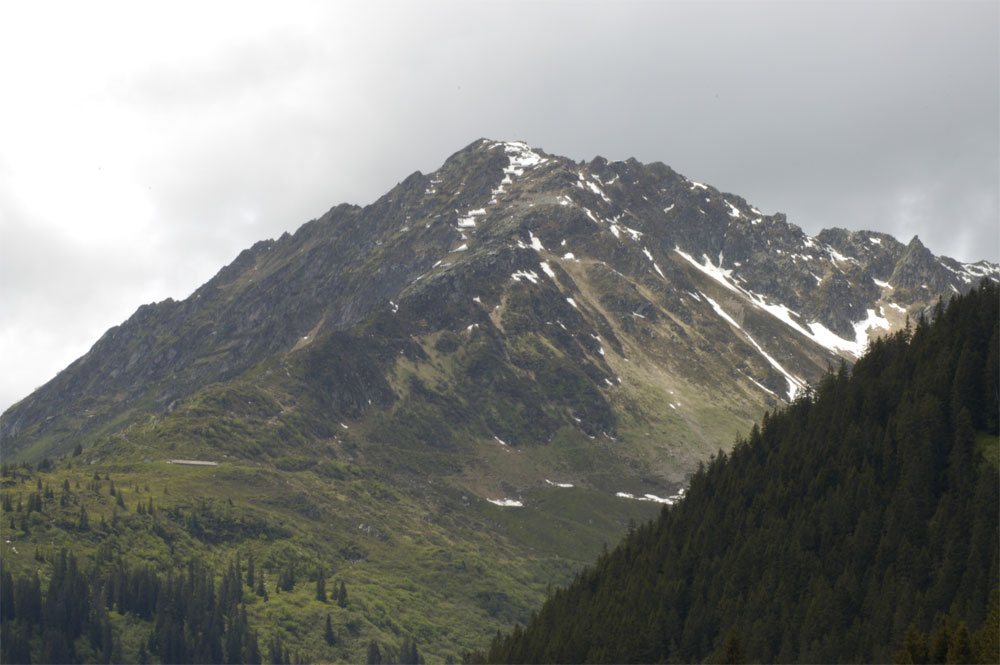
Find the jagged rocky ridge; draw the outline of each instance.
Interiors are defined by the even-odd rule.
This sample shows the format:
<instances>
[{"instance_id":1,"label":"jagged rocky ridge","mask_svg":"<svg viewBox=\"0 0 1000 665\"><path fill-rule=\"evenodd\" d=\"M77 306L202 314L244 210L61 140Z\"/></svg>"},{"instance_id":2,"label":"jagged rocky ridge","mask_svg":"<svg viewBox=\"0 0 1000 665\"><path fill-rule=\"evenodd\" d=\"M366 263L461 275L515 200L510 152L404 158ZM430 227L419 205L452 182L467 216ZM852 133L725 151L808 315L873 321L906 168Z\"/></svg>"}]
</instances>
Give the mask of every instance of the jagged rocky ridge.
<instances>
[{"instance_id":1,"label":"jagged rocky ridge","mask_svg":"<svg viewBox=\"0 0 1000 665\"><path fill-rule=\"evenodd\" d=\"M731 434L710 431L704 420L719 420L718 407L747 423L764 408L791 399L832 364L856 358L871 335L898 328L941 298L966 291L981 278L1000 280L1000 268L988 263L965 264L935 256L914 237L906 246L886 234L832 229L810 238L781 214L765 215L741 198L687 179L661 163L591 161L578 163L517 143L479 140L452 156L433 174L414 173L369 207L340 205L291 234L255 244L187 299L143 306L125 323L108 331L87 354L0 417L0 446L6 458L64 453L82 438L98 440L138 415L163 413L205 386L235 379L275 355L302 353L331 334L353 331L387 313L399 318L400 337L428 341L428 336L448 332L447 346L464 344L481 334L508 351L514 338L542 344L541 356L560 360L552 374L580 373L584 387L552 399L560 386L538 381L537 362L522 352L507 355L513 373L535 387L533 397L560 405L544 428L506 433L546 438L562 425L578 426L589 436L616 437L617 413L650 411L640 396L652 390L683 417L671 426L690 429L704 450L727 444ZM371 403L386 408L401 394L385 381L361 381L336 417L361 417ZM478 433L503 438L500 415ZM712 404L720 391L728 394L724 405Z\"/></svg>"}]
</instances>

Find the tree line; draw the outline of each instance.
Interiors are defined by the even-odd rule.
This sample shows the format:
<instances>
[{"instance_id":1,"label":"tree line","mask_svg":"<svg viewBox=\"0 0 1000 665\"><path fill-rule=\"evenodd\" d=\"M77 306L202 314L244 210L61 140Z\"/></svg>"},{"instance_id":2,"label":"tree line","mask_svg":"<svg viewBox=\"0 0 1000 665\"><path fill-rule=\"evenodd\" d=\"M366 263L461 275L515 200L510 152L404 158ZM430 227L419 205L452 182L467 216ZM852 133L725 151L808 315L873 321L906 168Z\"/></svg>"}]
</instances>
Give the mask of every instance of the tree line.
<instances>
[{"instance_id":1,"label":"tree line","mask_svg":"<svg viewBox=\"0 0 1000 665\"><path fill-rule=\"evenodd\" d=\"M108 561L99 555L88 571L81 568L73 552L63 549L52 559L50 577L44 587L37 571L30 575L15 575L0 570L0 663L109 663L134 661L140 663L282 663L309 662L309 657L288 651L278 632L265 643L263 652L260 638L248 621L245 593L266 597L263 574L256 571L253 557L247 561L245 574L238 556L219 577L197 558L162 574L145 565L128 565L119 558ZM132 617L145 623L129 639L132 645L126 650L111 613ZM331 598L341 607L348 606L347 588L342 580ZM319 573L316 580L317 599L327 603L324 575ZM330 646L337 641L327 614L325 637ZM285 590L293 590L294 577ZM44 556L36 553L36 560L45 561Z\"/></svg>"}]
</instances>

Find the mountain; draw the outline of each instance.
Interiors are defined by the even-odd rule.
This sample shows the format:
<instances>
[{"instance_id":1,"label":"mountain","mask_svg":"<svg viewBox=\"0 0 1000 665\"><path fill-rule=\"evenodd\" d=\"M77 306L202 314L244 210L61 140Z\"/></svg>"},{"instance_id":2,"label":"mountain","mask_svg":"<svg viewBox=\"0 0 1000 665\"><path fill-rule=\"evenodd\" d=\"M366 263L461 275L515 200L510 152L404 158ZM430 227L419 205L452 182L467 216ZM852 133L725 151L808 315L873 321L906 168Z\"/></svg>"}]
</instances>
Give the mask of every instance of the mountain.
<instances>
[{"instance_id":1,"label":"mountain","mask_svg":"<svg viewBox=\"0 0 1000 665\"><path fill-rule=\"evenodd\" d=\"M985 663L1000 659L1000 521L998 487L998 353L1000 349L1000 290L984 284L982 288L956 300L933 321L875 342L853 368L827 376L812 399L803 399L768 418L728 454L721 453L695 475L685 499L631 534L566 588L557 590L527 625L494 640L488 662L814 662Z\"/></svg>"},{"instance_id":2,"label":"mountain","mask_svg":"<svg viewBox=\"0 0 1000 665\"><path fill-rule=\"evenodd\" d=\"M671 378L704 386L733 385L739 393L732 411L745 416L766 400L786 401L840 356L855 359L872 331L899 329L905 317L957 292L965 292L979 277L1000 278L1000 269L988 263L966 264L933 256L915 236L906 246L883 234L829 229L812 239L779 214L767 217L740 198L684 178L662 164L593 160L588 165L546 155L523 144L480 141L456 153L433 175L413 174L368 208L340 205L292 235L254 245L186 300L143 306L124 324L108 331L85 356L2 416L0 438L6 457L31 459L67 452L79 438L112 431L123 414L158 413L207 384L234 379L265 359L303 349L327 334L350 330L379 313L404 308L399 317L416 326L410 333L423 336L441 331L459 334L477 322L504 336L541 336L588 369L590 381L601 390L604 378L616 383L627 359L664 368ZM358 416L379 393L356 401L344 416ZM723 369L706 361L705 355L730 360ZM594 421L582 427L591 434L610 423ZM636 383L670 384L661 377L641 377ZM563 331L575 341L558 340Z\"/></svg>"},{"instance_id":3,"label":"mountain","mask_svg":"<svg viewBox=\"0 0 1000 665\"><path fill-rule=\"evenodd\" d=\"M59 375L0 416L0 452L8 466L31 461L2 481L12 507L28 501L32 482L40 496L3 545L5 567L33 570L32 549L51 564L61 543L95 566L91 579L102 579L108 541L130 563L145 562L164 575L186 558L212 561L216 571L254 555L272 583L290 567L347 582L354 603L333 611L337 644L308 657L360 659L370 643L399 655L404 637L418 639L428 654L443 660L482 643L482 636L529 614L549 583L565 582L634 520L644 520L678 497L701 462L730 443L766 411L788 404L842 362L853 363L871 337L896 330L982 278L1000 281L1000 267L935 257L915 238L905 245L884 234L830 230L811 238L778 214L765 216L741 198L689 180L661 163L574 161L520 144L480 140L457 152L432 174L413 173L369 207L341 205L276 240L258 242L185 300L145 305ZM294 583L291 591L249 604L245 612L262 633L305 651L324 626L321 612ZM153 492L161 509L124 519L114 495L135 511ZM68 483L65 504L42 488ZM457 631L444 616L467 616L466 627ZM75 530L88 512L86 538ZM170 464L169 459L217 464Z\"/></svg>"}]
</instances>

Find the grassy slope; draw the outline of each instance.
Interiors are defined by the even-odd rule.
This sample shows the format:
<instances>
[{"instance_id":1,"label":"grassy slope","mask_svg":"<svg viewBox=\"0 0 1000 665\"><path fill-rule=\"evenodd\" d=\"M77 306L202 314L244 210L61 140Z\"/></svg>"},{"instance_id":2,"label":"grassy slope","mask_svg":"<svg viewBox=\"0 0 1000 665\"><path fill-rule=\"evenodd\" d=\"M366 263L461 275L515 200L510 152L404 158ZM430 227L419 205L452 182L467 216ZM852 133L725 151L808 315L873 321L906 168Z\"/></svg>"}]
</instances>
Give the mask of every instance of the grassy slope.
<instances>
[{"instance_id":1,"label":"grassy slope","mask_svg":"<svg viewBox=\"0 0 1000 665\"><path fill-rule=\"evenodd\" d=\"M118 553L131 563L147 562L163 572L192 557L210 561L219 573L238 553L245 564L251 553L268 581L269 600L254 600L249 611L265 645L271 633L280 630L289 648L313 659L359 661L369 640L397 649L405 635L414 636L429 659L459 658L463 650L480 647L498 627L526 618L548 585L562 583L623 532L630 520L654 516L657 505L620 499L606 491L546 486L538 468L585 446L578 432L562 432L549 447L510 449L490 440L468 438L446 449L398 447L372 439L378 419L358 420L328 437L315 437L303 403L293 405L287 382L255 385L250 381L210 386L163 417L136 424L76 457L65 458L50 472L5 479L3 492L25 505L39 478L56 493L40 513L32 513L23 524L19 513L2 514L4 567L15 572L47 568L34 557L51 558L62 546L75 550L83 561ZM346 609L314 600L314 573L325 570L330 591L343 580L350 598ZM300 582L292 593L275 593L277 572L294 561ZM219 467L195 467L165 463L171 457L219 460ZM328 612L340 641L330 648L321 639ZM501 508L484 500L511 496L521 499L524 508ZM153 499L154 516L136 514L136 505ZM578 462L614 461L599 449ZM109 492L112 480L127 507L123 511ZM88 513L89 529L77 528L81 507ZM65 506L59 505L64 481L70 486ZM124 642L126 651L139 640L131 634ZM131 619L122 616L117 625L125 629Z\"/></svg>"}]
</instances>

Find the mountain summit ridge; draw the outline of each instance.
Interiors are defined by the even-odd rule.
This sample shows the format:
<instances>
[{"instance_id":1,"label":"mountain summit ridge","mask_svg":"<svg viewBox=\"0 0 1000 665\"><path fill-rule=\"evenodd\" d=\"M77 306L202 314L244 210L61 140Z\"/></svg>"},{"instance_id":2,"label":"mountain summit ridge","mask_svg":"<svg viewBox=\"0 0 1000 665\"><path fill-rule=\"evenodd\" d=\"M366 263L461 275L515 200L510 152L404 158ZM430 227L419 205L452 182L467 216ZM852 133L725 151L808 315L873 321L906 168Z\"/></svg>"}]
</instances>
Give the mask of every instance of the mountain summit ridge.
<instances>
[{"instance_id":1,"label":"mountain summit ridge","mask_svg":"<svg viewBox=\"0 0 1000 665\"><path fill-rule=\"evenodd\" d=\"M299 350L325 334L351 329L380 308L394 309L419 302L424 325L462 328L482 319L485 297L495 309L513 284L554 286L564 310L585 308L594 326L589 334L607 338L618 349L616 333L649 323L641 312L652 304L676 326L684 327L714 310L717 325L729 325L728 335L771 369L749 377L773 396L789 399L838 355L850 360L858 356L870 332L894 329L950 292L966 292L978 278L1000 279L1000 267L984 262L969 264L933 256L916 237L906 246L886 234L830 228L810 238L781 213L766 216L742 198L689 179L660 162L609 161L599 156L586 163L550 155L525 143L479 139L452 155L432 174L413 173L369 206L338 205L292 234L254 244L186 299L141 306L131 318L106 332L88 353L0 417L0 443L6 456L31 446L28 441L64 424L53 453L66 452L75 433L90 431L93 419L122 408L154 413L166 410L179 398L211 383L233 379L270 356ZM579 283L600 278L604 292L580 298ZM785 329L758 340L769 316ZM790 335L799 340L792 352L772 343ZM716 295L701 293L706 277Z\"/></svg>"}]
</instances>

